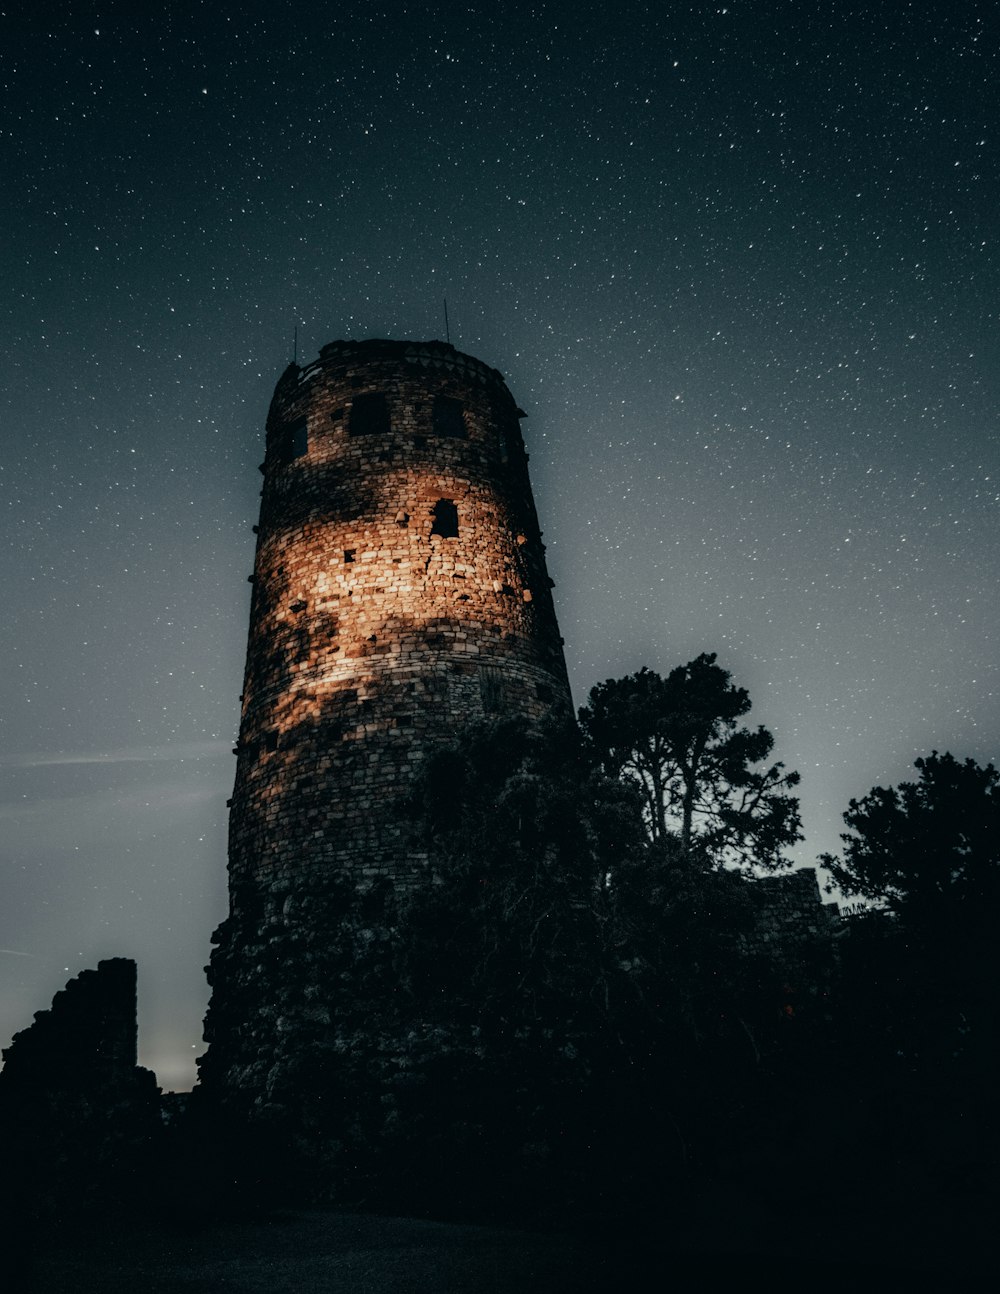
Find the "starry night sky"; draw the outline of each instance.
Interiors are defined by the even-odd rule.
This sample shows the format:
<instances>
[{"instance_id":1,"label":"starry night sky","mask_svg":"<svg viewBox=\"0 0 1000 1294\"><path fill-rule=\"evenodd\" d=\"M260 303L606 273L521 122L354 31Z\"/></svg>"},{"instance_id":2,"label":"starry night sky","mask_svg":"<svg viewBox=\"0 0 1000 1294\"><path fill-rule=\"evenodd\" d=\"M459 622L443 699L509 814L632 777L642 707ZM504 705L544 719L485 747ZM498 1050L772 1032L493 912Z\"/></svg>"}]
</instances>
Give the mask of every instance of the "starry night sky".
<instances>
[{"instance_id":1,"label":"starry night sky","mask_svg":"<svg viewBox=\"0 0 1000 1294\"><path fill-rule=\"evenodd\" d=\"M114 954L139 959L141 1056L166 1088L189 1085L199 1052L210 932L225 914L225 801L231 790L265 412L297 330L300 361L338 337L443 338L446 295L454 345L501 369L520 405L576 703L597 682L647 665L662 671L714 650L776 736L776 756L803 773L804 865L835 844L849 796L907 777L914 758L936 748L985 762L1000 754L998 631L998 29L992 3L568 3L152 4L55 2L0 17L0 228L3 563L0 1046L76 972Z\"/></svg>"}]
</instances>

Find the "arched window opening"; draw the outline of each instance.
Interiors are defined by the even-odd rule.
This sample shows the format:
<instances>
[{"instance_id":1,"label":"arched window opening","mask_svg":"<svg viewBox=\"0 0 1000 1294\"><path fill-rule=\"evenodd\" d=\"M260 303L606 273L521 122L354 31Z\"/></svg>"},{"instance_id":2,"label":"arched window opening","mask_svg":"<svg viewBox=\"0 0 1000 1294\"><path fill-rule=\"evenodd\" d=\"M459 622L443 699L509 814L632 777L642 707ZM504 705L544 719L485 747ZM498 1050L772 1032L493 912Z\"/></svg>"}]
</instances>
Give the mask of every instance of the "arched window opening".
<instances>
[{"instance_id":1,"label":"arched window opening","mask_svg":"<svg viewBox=\"0 0 1000 1294\"><path fill-rule=\"evenodd\" d=\"M457 508L454 502L448 499L439 499L435 505L433 511L434 523L430 534L446 538L453 537L458 537L458 517Z\"/></svg>"}]
</instances>

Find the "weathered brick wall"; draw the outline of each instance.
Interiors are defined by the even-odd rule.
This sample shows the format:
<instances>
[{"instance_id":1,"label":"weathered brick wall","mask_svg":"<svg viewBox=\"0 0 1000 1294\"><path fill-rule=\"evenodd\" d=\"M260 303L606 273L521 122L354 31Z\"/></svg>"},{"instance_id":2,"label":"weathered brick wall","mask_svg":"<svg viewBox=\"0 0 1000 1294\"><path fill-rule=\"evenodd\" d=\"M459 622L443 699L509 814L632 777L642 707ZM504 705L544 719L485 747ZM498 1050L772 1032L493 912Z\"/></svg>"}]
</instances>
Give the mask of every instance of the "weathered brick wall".
<instances>
[{"instance_id":1,"label":"weathered brick wall","mask_svg":"<svg viewBox=\"0 0 1000 1294\"><path fill-rule=\"evenodd\" d=\"M275 896L294 890L304 867L317 882L325 871L348 872L361 882L383 874L404 880L422 860L407 847L401 809L423 755L460 726L496 710L538 717L555 707L570 711L569 690L515 404L499 374L443 343L335 342L307 370L289 369L279 383L269 414L236 786L231 813L230 868L234 893L264 885ZM384 396L388 428L357 432L356 406L371 394ZM435 430L434 400L442 396L456 403L448 407L450 435Z\"/></svg>"},{"instance_id":2,"label":"weathered brick wall","mask_svg":"<svg viewBox=\"0 0 1000 1294\"><path fill-rule=\"evenodd\" d=\"M747 884L753 915L752 928L740 938L744 952L763 961L784 981L786 1012L792 1015L808 1002L815 1003L828 995L837 960L837 938L843 931L838 905L823 903L815 868L801 868L789 874L754 879Z\"/></svg>"},{"instance_id":3,"label":"weathered brick wall","mask_svg":"<svg viewBox=\"0 0 1000 1294\"><path fill-rule=\"evenodd\" d=\"M823 903L815 868L801 868L787 874L753 879L749 886L749 893L755 916L753 932L747 939L748 951L776 953L783 949L789 952L801 946L830 938L840 926L838 905Z\"/></svg>"},{"instance_id":4,"label":"weathered brick wall","mask_svg":"<svg viewBox=\"0 0 1000 1294\"><path fill-rule=\"evenodd\" d=\"M520 412L498 372L442 342L334 342L306 369L290 366L278 383L269 413L236 780L230 815L230 916L217 933L209 976L213 988L201 1071L204 1088L262 1106L294 1083L303 1057L324 1043L323 1032L338 1009L338 986L330 983L330 931L345 900L344 884L362 889L382 877L404 885L419 874L426 858L410 835L408 807L423 759L469 724L489 715L572 715L570 693L519 425Z\"/></svg>"}]
</instances>

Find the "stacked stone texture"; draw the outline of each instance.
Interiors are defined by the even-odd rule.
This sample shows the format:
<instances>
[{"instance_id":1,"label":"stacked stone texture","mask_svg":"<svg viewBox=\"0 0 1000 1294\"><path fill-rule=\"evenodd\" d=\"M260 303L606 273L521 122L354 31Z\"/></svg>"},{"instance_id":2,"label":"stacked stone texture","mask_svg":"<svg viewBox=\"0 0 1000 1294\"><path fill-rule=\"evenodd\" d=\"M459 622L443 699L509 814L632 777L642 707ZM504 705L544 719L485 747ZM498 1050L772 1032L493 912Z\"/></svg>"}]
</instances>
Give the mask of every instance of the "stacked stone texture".
<instances>
[{"instance_id":1,"label":"stacked stone texture","mask_svg":"<svg viewBox=\"0 0 1000 1294\"><path fill-rule=\"evenodd\" d=\"M325 875L347 874L356 881L412 876L422 857L407 846L403 809L425 753L469 722L498 711L537 718L557 707L570 714L569 690L515 404L499 373L443 343L334 342L304 371L292 365L279 382L270 408L230 844L231 891L237 903L243 892L291 893L307 868L313 885Z\"/></svg>"},{"instance_id":2,"label":"stacked stone texture","mask_svg":"<svg viewBox=\"0 0 1000 1294\"><path fill-rule=\"evenodd\" d=\"M753 879L747 884L753 917L750 930L740 937L743 951L767 964L782 980L789 1014L797 1013L798 1008L808 1003L816 1004L829 996L833 974L837 963L837 938L844 931L837 904L823 904L815 868L801 868L791 874Z\"/></svg>"},{"instance_id":3,"label":"stacked stone texture","mask_svg":"<svg viewBox=\"0 0 1000 1294\"><path fill-rule=\"evenodd\" d=\"M828 940L840 927L839 909L837 904L823 904L816 872L814 868L800 868L791 874L753 879L748 889L755 917L753 931L745 940L748 951L789 956Z\"/></svg>"},{"instance_id":4,"label":"stacked stone texture","mask_svg":"<svg viewBox=\"0 0 1000 1294\"><path fill-rule=\"evenodd\" d=\"M236 780L230 818L230 916L217 935L210 973L214 996L205 1028L210 1049L201 1069L204 1084L261 1092L311 1027L330 1019L331 995L305 963L319 948L346 885L363 889L383 878L403 887L420 875L427 858L409 831L409 805L422 761L477 719L514 715L530 720L573 712L519 421L521 414L499 372L441 342L343 341L328 345L308 368L289 367L278 382L269 412Z\"/></svg>"}]
</instances>

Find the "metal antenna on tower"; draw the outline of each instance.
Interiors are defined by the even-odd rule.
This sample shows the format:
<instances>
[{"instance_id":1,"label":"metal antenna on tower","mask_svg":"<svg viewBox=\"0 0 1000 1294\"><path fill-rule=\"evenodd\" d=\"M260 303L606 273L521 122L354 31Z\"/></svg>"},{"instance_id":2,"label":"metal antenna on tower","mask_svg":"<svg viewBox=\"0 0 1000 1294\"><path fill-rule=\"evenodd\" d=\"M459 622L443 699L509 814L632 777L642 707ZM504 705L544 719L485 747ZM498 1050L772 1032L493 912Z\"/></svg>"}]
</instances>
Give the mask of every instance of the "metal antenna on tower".
<instances>
[{"instance_id":1,"label":"metal antenna on tower","mask_svg":"<svg viewBox=\"0 0 1000 1294\"><path fill-rule=\"evenodd\" d=\"M446 335L446 340L450 345L450 333L448 317L447 300L443 298Z\"/></svg>"}]
</instances>

